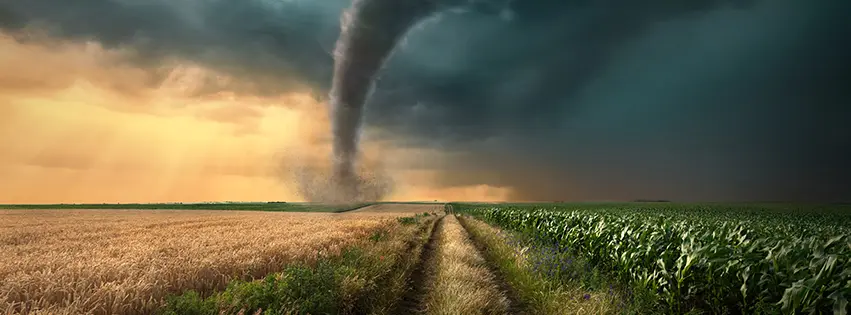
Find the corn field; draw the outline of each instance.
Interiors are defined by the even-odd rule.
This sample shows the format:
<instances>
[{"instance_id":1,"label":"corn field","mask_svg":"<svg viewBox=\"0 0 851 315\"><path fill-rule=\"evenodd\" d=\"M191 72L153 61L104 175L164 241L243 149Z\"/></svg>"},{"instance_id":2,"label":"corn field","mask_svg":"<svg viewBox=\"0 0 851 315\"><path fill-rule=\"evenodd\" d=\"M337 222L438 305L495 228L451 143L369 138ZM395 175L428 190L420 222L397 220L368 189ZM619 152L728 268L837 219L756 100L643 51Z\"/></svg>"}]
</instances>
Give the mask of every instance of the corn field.
<instances>
[{"instance_id":1,"label":"corn field","mask_svg":"<svg viewBox=\"0 0 851 315\"><path fill-rule=\"evenodd\" d=\"M667 312L678 314L694 311L721 314L729 313L764 314L847 314L851 295L851 212L844 208L742 207L715 205L678 206L674 204L638 206L523 206L455 205L454 211L473 215L500 227L525 233L541 242L553 244L591 262L621 282L657 294L659 302Z\"/></svg>"}]
</instances>

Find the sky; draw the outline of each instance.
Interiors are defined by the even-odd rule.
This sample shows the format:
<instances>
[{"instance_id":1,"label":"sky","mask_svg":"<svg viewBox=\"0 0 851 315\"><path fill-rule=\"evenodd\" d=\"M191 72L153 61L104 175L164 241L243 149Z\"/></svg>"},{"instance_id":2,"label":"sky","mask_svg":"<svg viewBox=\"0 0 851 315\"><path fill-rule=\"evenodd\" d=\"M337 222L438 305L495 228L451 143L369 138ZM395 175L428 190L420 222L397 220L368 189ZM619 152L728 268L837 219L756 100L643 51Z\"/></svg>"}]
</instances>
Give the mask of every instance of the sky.
<instances>
[{"instance_id":1,"label":"sky","mask_svg":"<svg viewBox=\"0 0 851 315\"><path fill-rule=\"evenodd\" d=\"M392 200L566 201L660 199L683 201L744 201L757 200L828 201L851 200L851 89L846 88L851 80L851 1L747 0L641 1L445 0L438 13L421 22L406 34L382 69L366 108L362 163L393 178ZM0 203L304 200L297 190L300 171L327 167L331 141L326 103L341 12L350 4L345 0L35 0L0 3Z\"/></svg>"}]
</instances>

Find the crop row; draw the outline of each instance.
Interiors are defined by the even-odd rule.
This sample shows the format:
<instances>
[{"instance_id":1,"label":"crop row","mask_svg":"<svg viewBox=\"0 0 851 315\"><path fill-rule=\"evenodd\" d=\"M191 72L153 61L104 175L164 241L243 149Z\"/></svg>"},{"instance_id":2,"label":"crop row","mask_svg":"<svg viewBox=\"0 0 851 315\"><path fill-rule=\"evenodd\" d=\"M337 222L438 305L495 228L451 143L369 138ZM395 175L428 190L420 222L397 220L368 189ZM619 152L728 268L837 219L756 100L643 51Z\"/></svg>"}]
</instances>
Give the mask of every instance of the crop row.
<instances>
[{"instance_id":1,"label":"crop row","mask_svg":"<svg viewBox=\"0 0 851 315\"><path fill-rule=\"evenodd\" d=\"M660 304L671 313L684 313L695 309L715 313L799 313L846 314L851 293L851 239L844 230L823 228L806 220L775 220L763 214L752 214L742 217L714 215L709 211L685 215L672 215L663 211L611 211L588 209L561 211L515 207L456 205L454 211L468 213L504 228L527 233L539 241L553 244L587 260L623 282L658 295Z\"/></svg>"}]
</instances>

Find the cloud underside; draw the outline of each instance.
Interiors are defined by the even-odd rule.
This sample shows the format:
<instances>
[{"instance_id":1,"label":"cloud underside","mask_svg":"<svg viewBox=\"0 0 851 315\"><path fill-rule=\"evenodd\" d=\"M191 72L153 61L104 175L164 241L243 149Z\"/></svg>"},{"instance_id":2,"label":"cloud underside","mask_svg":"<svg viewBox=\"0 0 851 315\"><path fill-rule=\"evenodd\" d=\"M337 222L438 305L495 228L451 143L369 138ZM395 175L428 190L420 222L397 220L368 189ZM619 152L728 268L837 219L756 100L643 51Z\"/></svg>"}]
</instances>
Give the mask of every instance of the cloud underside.
<instances>
[{"instance_id":1,"label":"cloud underside","mask_svg":"<svg viewBox=\"0 0 851 315\"><path fill-rule=\"evenodd\" d=\"M851 170L845 161L851 160L850 93L843 82L851 82L851 45L844 39L851 31L851 22L844 16L851 8L847 1L658 1L560 2L529 0L442 12L410 31L388 62L367 105L366 119L370 140L397 151L438 152L439 158L410 158L395 167L411 174L427 169L429 176L408 176L409 181L428 181L428 185L413 183L399 196L441 192L458 199L468 194L496 199L527 200L648 199L699 200L818 200L851 198ZM0 4L0 25L5 35L3 56L17 57L22 62L4 62L0 91L19 105L0 107L11 113L22 111L23 98L80 86L80 78L126 102L108 102L114 111L144 115L185 115L227 128L234 140L269 133L270 114L294 102L325 111L316 99L327 93L333 61L330 53L339 30L339 16L348 1L146 1L91 0L70 2L45 0ZM55 49L77 44L54 59L40 58L41 66L27 66L27 51L8 51L12 44ZM307 134L313 144L326 143L323 126ZM164 89L181 96L167 106L162 104Z\"/></svg>"}]
</instances>

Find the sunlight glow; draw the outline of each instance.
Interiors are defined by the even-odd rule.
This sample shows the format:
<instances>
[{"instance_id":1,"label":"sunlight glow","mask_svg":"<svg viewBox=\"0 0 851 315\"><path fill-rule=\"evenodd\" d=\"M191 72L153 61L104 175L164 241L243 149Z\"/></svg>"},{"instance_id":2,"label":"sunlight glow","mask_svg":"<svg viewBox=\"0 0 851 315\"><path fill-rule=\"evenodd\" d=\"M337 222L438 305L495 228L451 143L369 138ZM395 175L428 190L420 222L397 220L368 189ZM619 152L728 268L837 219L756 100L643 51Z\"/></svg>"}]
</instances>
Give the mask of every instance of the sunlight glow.
<instances>
[{"instance_id":1,"label":"sunlight glow","mask_svg":"<svg viewBox=\"0 0 851 315\"><path fill-rule=\"evenodd\" d=\"M266 98L225 88L235 79L193 64L176 62L159 84L151 84L151 74L120 60L127 52L106 49L94 43L57 43L51 48L16 42L11 37L0 35L0 44L5 48L0 54L0 131L3 153L0 157L2 203L211 201L264 200L300 200L286 170L307 165L325 165L330 151L330 136L325 104L320 103L309 93L294 92ZM398 185L394 200L460 199L464 200L505 198L506 191L491 187L431 187L428 176L412 175L408 164L427 159L433 161L440 158L441 152L394 147L385 134L383 140L364 143L364 158L388 168ZM382 134L381 130L366 130L366 134Z\"/></svg>"}]
</instances>

